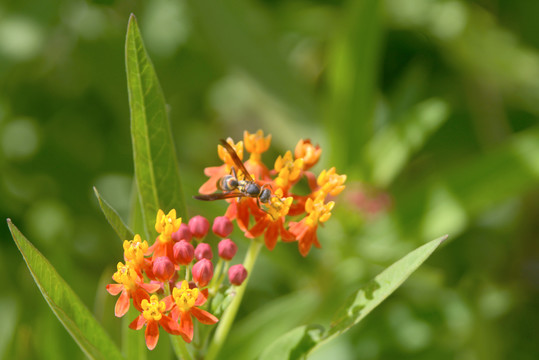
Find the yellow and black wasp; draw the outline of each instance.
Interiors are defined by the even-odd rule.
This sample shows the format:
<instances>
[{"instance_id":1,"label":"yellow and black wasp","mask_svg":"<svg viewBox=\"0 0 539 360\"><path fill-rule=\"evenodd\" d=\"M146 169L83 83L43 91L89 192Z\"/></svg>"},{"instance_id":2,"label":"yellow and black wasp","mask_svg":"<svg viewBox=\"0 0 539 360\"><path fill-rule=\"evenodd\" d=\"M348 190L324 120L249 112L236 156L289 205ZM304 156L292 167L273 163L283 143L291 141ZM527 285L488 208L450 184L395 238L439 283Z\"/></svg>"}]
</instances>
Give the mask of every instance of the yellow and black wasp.
<instances>
[{"instance_id":1,"label":"yellow and black wasp","mask_svg":"<svg viewBox=\"0 0 539 360\"><path fill-rule=\"evenodd\" d=\"M238 169L243 175L243 179L239 179L239 178L234 167L232 167L232 174L226 175L219 179L217 183L217 188L223 192L205 195L198 195L194 196L195 199L207 201L211 201L223 199L247 197L256 198L258 206L260 207L260 203L268 203L272 195L271 191L268 185L258 185L249 173L231 145L221 138L220 141L230 155Z\"/></svg>"}]
</instances>

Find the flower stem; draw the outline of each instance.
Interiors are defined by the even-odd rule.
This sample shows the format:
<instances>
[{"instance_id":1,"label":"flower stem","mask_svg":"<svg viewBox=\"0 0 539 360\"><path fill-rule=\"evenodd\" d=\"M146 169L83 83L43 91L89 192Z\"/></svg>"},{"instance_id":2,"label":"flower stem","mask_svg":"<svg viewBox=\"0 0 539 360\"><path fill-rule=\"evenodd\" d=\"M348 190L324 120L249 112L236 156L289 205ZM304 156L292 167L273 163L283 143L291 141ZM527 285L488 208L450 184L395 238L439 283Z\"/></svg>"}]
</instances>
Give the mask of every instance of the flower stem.
<instances>
[{"instance_id":1,"label":"flower stem","mask_svg":"<svg viewBox=\"0 0 539 360\"><path fill-rule=\"evenodd\" d=\"M192 360L192 357L188 350L185 342L181 336L169 334L170 340L177 358L183 360ZM166 284L163 286L166 297L167 296L171 295L171 291L168 283L164 283Z\"/></svg>"},{"instance_id":2,"label":"flower stem","mask_svg":"<svg viewBox=\"0 0 539 360\"><path fill-rule=\"evenodd\" d=\"M245 257L243 264L248 273L247 279L237 288L235 296L225 311L220 321L212 340L205 359L208 360L212 360L216 359L226 339L234 320L240 305L248 282L251 276L253 268L263 243L257 239L253 239Z\"/></svg>"}]
</instances>

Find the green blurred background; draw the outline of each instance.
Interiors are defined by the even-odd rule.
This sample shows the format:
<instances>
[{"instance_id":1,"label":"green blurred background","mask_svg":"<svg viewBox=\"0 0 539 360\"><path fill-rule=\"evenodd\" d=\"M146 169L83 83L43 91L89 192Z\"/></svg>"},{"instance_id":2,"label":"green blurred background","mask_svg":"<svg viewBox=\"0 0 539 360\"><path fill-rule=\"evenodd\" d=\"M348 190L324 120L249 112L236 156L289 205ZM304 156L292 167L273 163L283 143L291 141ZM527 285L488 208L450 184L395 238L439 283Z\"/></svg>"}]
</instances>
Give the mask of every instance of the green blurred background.
<instances>
[{"instance_id":1,"label":"green blurred background","mask_svg":"<svg viewBox=\"0 0 539 360\"><path fill-rule=\"evenodd\" d=\"M332 315L352 292L397 259L422 243L448 233L451 237L411 279L351 332L313 353L313 359L524 359L539 357L539 125L539 1L482 0L288 1L155 0L150 2L108 0L84 1L22 1L3 1L0 6L0 218L10 218L45 255L118 342L121 322L113 317L114 299L103 290L121 256L121 245L99 210L92 185L127 219L133 176L123 45L129 13L137 14L143 37L165 93L190 214L221 215L225 210L224 202L198 203L190 198L204 180L203 167L217 165L216 146L219 138L230 136L239 141L244 129L254 131L260 128L273 135L272 149L264 158L268 164L302 138L310 137L324 147L321 163L314 171L336 165L339 173L348 173L348 188L339 198L332 220L319 232L323 250L314 250L303 260L294 244L279 244L273 252L264 251L252 277L245 301L222 358L250 359L276 336L307 322L328 325ZM84 358L80 351L45 304L5 226L0 227L0 265L0 357L20 359ZM150 358L169 358L165 336ZM244 250L246 242L238 232L234 236Z\"/></svg>"}]
</instances>

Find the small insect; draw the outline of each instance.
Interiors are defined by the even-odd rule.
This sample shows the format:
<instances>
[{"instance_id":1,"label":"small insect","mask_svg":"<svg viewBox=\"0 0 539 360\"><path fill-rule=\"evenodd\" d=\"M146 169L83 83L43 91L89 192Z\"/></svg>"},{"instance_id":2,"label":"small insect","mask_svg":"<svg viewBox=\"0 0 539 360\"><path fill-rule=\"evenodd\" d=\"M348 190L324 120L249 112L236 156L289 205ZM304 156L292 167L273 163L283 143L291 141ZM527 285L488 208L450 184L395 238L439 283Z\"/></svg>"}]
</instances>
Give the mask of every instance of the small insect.
<instances>
[{"instance_id":1,"label":"small insect","mask_svg":"<svg viewBox=\"0 0 539 360\"><path fill-rule=\"evenodd\" d=\"M239 197L237 198L245 197L256 198L258 206L260 207L260 203L268 203L272 195L271 191L267 184L261 186L255 182L236 153L233 147L222 138L220 141L230 155L235 164L243 175L243 179L240 180L237 175L234 167L232 167L232 174L226 175L219 179L217 183L217 188L223 192L206 195L200 195L194 196L195 199L209 201L232 198Z\"/></svg>"}]
</instances>

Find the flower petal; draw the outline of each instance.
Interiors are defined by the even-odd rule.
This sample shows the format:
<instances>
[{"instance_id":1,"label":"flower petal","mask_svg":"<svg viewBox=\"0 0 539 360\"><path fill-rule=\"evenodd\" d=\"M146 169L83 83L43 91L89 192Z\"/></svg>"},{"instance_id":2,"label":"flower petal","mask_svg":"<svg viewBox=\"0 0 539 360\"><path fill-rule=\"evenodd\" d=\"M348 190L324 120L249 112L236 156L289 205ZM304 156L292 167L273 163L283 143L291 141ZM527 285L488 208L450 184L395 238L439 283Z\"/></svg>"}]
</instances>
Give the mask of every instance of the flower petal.
<instances>
[{"instance_id":1,"label":"flower petal","mask_svg":"<svg viewBox=\"0 0 539 360\"><path fill-rule=\"evenodd\" d=\"M149 321L147 324L146 328L145 333L146 344L149 350L153 350L157 344L159 337L159 329L158 322L156 321Z\"/></svg>"},{"instance_id":2,"label":"flower petal","mask_svg":"<svg viewBox=\"0 0 539 360\"><path fill-rule=\"evenodd\" d=\"M133 304L137 310L142 311L141 304L141 302L145 299L149 301L150 297L147 292L140 288L137 288L134 293L131 294L131 295L133 299Z\"/></svg>"},{"instance_id":3,"label":"flower petal","mask_svg":"<svg viewBox=\"0 0 539 360\"><path fill-rule=\"evenodd\" d=\"M284 242L289 242L296 241L296 237L289 231L285 229L284 225L284 221L281 221L280 224L280 230L281 240Z\"/></svg>"},{"instance_id":4,"label":"flower petal","mask_svg":"<svg viewBox=\"0 0 539 360\"><path fill-rule=\"evenodd\" d=\"M267 216L265 216L265 217L259 220L249 231L245 232L245 236L249 238L255 238L261 235L269 224L269 219L268 221Z\"/></svg>"},{"instance_id":5,"label":"flower petal","mask_svg":"<svg viewBox=\"0 0 539 360\"><path fill-rule=\"evenodd\" d=\"M182 312L181 314L180 329L181 333L180 334L184 340L185 341L189 343L192 341L193 335L193 324L191 316L192 315L188 312Z\"/></svg>"},{"instance_id":6,"label":"flower petal","mask_svg":"<svg viewBox=\"0 0 539 360\"><path fill-rule=\"evenodd\" d=\"M179 324L170 317L165 315L163 315L159 321L159 324L164 330L173 335L180 335L181 333L180 329Z\"/></svg>"},{"instance_id":7,"label":"flower petal","mask_svg":"<svg viewBox=\"0 0 539 360\"><path fill-rule=\"evenodd\" d=\"M266 246L269 250L273 250L277 242L278 237L279 233L279 221L275 222L271 222L268 227L264 235L264 238Z\"/></svg>"},{"instance_id":8,"label":"flower petal","mask_svg":"<svg viewBox=\"0 0 539 360\"><path fill-rule=\"evenodd\" d=\"M173 295L168 295L170 296L167 296L163 299L162 300L165 304L166 311L170 311L175 304L175 302L172 296Z\"/></svg>"},{"instance_id":9,"label":"flower petal","mask_svg":"<svg viewBox=\"0 0 539 360\"><path fill-rule=\"evenodd\" d=\"M106 287L106 289L110 294L114 296L119 294L124 288L124 285L122 284L108 284Z\"/></svg>"},{"instance_id":10,"label":"flower petal","mask_svg":"<svg viewBox=\"0 0 539 360\"><path fill-rule=\"evenodd\" d=\"M218 318L206 311L198 308L197 307L193 307L192 309L191 307L191 314L197 318L201 323L209 325L214 324L218 322Z\"/></svg>"},{"instance_id":11,"label":"flower petal","mask_svg":"<svg viewBox=\"0 0 539 360\"><path fill-rule=\"evenodd\" d=\"M135 318L129 325L129 329L130 328L134 330L138 330L142 328L146 322L146 321L142 314L141 314Z\"/></svg>"},{"instance_id":12,"label":"flower petal","mask_svg":"<svg viewBox=\"0 0 539 360\"><path fill-rule=\"evenodd\" d=\"M161 287L161 285L156 283L142 283L141 282L140 287L145 290L149 293L153 293L160 289Z\"/></svg>"},{"instance_id":13,"label":"flower petal","mask_svg":"<svg viewBox=\"0 0 539 360\"><path fill-rule=\"evenodd\" d=\"M130 303L129 299L130 299L128 292L124 290L122 292L115 305L115 316L117 317L121 317L125 315L129 309Z\"/></svg>"},{"instance_id":14,"label":"flower petal","mask_svg":"<svg viewBox=\"0 0 539 360\"><path fill-rule=\"evenodd\" d=\"M204 304L207 300L209 293L208 288L206 288L200 291L199 292L197 299L195 301L195 306L200 306Z\"/></svg>"},{"instance_id":15,"label":"flower petal","mask_svg":"<svg viewBox=\"0 0 539 360\"><path fill-rule=\"evenodd\" d=\"M242 199L238 202L238 206L236 220L237 223L239 228L244 232L246 232L248 228L249 224L249 210L248 201L253 200L251 199Z\"/></svg>"}]
</instances>

